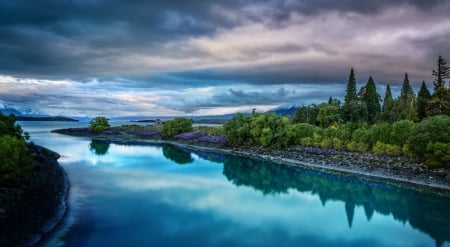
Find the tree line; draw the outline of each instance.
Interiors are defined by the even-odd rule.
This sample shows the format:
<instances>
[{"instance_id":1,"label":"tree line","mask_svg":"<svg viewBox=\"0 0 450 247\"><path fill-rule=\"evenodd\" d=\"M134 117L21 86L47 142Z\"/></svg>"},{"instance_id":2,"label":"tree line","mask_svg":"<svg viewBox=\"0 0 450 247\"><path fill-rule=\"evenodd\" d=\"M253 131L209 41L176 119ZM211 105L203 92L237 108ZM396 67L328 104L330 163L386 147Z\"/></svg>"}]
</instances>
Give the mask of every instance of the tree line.
<instances>
[{"instance_id":1,"label":"tree line","mask_svg":"<svg viewBox=\"0 0 450 247\"><path fill-rule=\"evenodd\" d=\"M260 145L264 147L270 147L281 148L293 145L360 152L371 151L377 154L404 155L416 159L434 167L450 166L450 91L444 80L450 78L450 70L443 58L439 56L437 63L437 68L431 72L435 76L433 92L431 94L423 81L417 96L410 84L407 72L405 74L400 94L397 98L393 98L390 86L386 85L386 90L383 101L378 93L374 79L370 76L366 84L357 90L354 70L351 68L343 103L331 97L326 103L308 105L300 108L293 119L268 113L263 114L255 113L249 116L238 114L224 125L224 129L228 144L235 146L246 145Z\"/></svg>"},{"instance_id":2,"label":"tree line","mask_svg":"<svg viewBox=\"0 0 450 247\"><path fill-rule=\"evenodd\" d=\"M29 177L32 171L31 165L32 161L32 157L30 149L26 142L29 137L27 133L24 133L21 127L16 124L16 119L14 115L4 116L0 111L0 187L5 187L14 186L21 183Z\"/></svg>"}]
</instances>

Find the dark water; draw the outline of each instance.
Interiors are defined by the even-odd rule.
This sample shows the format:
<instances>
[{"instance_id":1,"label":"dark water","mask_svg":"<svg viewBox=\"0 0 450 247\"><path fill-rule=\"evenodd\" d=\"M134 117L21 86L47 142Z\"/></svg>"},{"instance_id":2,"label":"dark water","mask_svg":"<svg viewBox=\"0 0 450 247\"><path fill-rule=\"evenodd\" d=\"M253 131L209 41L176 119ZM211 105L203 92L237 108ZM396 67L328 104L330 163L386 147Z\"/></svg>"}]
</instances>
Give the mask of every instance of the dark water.
<instances>
[{"instance_id":1,"label":"dark water","mask_svg":"<svg viewBox=\"0 0 450 247\"><path fill-rule=\"evenodd\" d=\"M51 134L47 131L60 123L50 126L37 123L24 123L24 128L30 131L34 142L49 147L64 156L59 160L68 173L71 181L70 210L61 227L41 245L46 246L450 246L450 198L365 180L302 169L292 168L250 159L189 151L170 146L126 146L93 142L88 139Z\"/></svg>"}]
</instances>

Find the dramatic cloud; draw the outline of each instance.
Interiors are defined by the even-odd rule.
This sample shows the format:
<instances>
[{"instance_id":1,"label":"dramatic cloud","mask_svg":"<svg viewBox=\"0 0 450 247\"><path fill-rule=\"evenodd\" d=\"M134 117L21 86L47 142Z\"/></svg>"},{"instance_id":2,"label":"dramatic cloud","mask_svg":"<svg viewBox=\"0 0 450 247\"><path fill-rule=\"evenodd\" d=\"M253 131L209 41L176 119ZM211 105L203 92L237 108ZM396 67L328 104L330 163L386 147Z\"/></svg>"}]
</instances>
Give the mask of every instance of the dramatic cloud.
<instances>
[{"instance_id":1,"label":"dramatic cloud","mask_svg":"<svg viewBox=\"0 0 450 247\"><path fill-rule=\"evenodd\" d=\"M0 1L0 75L0 101L16 106L32 105L52 114L94 115L100 113L113 115L196 114L223 112L256 108L265 109L282 105L304 104L324 100L329 96L342 97L350 67L355 68L358 81L363 83L371 74L379 84L400 85L404 73L408 72L413 85L417 86L422 80L432 83L431 71L439 54L450 60L450 2L443 0L360 1L354 0L332 1L281 0L263 1L213 1L209 0L189 1L179 0L157 1L89 1L85 0L63 1L56 0L38 1Z\"/></svg>"}]
</instances>

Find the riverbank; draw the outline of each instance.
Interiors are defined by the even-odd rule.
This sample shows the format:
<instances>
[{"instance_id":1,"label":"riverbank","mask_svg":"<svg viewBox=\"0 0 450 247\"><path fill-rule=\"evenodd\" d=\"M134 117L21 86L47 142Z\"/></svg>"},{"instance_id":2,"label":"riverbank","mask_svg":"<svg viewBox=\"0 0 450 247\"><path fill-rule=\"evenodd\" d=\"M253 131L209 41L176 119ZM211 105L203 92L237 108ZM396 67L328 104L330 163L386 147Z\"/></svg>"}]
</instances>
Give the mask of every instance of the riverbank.
<instances>
[{"instance_id":1,"label":"riverbank","mask_svg":"<svg viewBox=\"0 0 450 247\"><path fill-rule=\"evenodd\" d=\"M280 164L300 167L336 173L351 176L365 177L373 180L415 187L420 190L427 190L438 193L450 194L450 170L441 168L439 169L430 169L424 164L415 162L406 157L397 157L382 155L376 155L369 152L361 153L331 150L327 150L316 148L307 148L296 146L284 149L266 149L258 147L230 147L223 144L201 142L197 140L170 140L159 137L161 136L143 137L116 130L113 134L101 134L97 135L87 132L86 129L64 129L53 131L53 132L75 136L82 136L105 142L130 145L135 144L169 144L188 149L210 152L243 156L272 161Z\"/></svg>"},{"instance_id":2,"label":"riverbank","mask_svg":"<svg viewBox=\"0 0 450 247\"><path fill-rule=\"evenodd\" d=\"M0 246L32 246L37 244L43 237L54 229L64 217L67 207L67 199L69 188L69 183L67 175L62 167L58 164L57 160L60 156L56 153L43 147L33 145L31 146L33 157L33 168L34 172L26 186L15 188L0 188Z\"/></svg>"}]
</instances>

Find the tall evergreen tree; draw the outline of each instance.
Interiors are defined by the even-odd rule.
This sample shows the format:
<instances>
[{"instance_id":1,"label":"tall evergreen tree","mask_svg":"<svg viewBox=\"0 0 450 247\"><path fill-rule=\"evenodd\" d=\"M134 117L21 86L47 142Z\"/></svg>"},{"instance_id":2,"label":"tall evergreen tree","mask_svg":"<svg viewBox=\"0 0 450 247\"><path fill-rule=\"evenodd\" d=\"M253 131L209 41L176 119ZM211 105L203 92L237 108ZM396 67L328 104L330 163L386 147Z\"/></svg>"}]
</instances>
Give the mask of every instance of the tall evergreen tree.
<instances>
[{"instance_id":1,"label":"tall evergreen tree","mask_svg":"<svg viewBox=\"0 0 450 247\"><path fill-rule=\"evenodd\" d=\"M420 89L418 93L417 102L417 109L419 121L425 118L426 116L426 105L429 100L430 100L431 96L431 95L425 83L425 81L423 81Z\"/></svg>"},{"instance_id":2,"label":"tall evergreen tree","mask_svg":"<svg viewBox=\"0 0 450 247\"><path fill-rule=\"evenodd\" d=\"M445 81L444 79L450 78L450 67L446 65L448 64L447 63L441 55L439 55L437 63L437 70L433 70L432 75L435 76L436 76L436 78L434 82L435 90L436 92L436 88L443 86L445 86Z\"/></svg>"},{"instance_id":3,"label":"tall evergreen tree","mask_svg":"<svg viewBox=\"0 0 450 247\"><path fill-rule=\"evenodd\" d=\"M450 71L449 67L444 59L439 55L437 63L437 70L433 70L432 74L436 77L434 81L434 91L431 98L427 103L426 110L427 116L430 116L443 114L450 115L450 93L448 89L445 85L445 79L450 77Z\"/></svg>"},{"instance_id":4,"label":"tall evergreen tree","mask_svg":"<svg viewBox=\"0 0 450 247\"><path fill-rule=\"evenodd\" d=\"M400 119L406 119L415 121L418 120L416 108L416 97L414 92L409 82L408 75L409 74L405 73L404 81L403 82L401 92L397 102L397 108L400 115Z\"/></svg>"},{"instance_id":5,"label":"tall evergreen tree","mask_svg":"<svg viewBox=\"0 0 450 247\"><path fill-rule=\"evenodd\" d=\"M344 99L344 103L342 107L342 113L344 121L354 121L359 118L355 116L355 111L354 107L358 105L358 98L356 88L356 81L355 77L354 70L352 67L351 69L347 85L346 94Z\"/></svg>"},{"instance_id":6,"label":"tall evergreen tree","mask_svg":"<svg viewBox=\"0 0 450 247\"><path fill-rule=\"evenodd\" d=\"M362 93L362 101L366 103L367 109L367 119L370 124L371 124L375 123L378 119L381 112L380 97L376 90L376 86L374 81L372 77L370 76L367 83L364 87L364 91L360 92Z\"/></svg>"},{"instance_id":7,"label":"tall evergreen tree","mask_svg":"<svg viewBox=\"0 0 450 247\"><path fill-rule=\"evenodd\" d=\"M408 75L409 74L405 73L404 81L403 82L400 97L400 99L405 100L405 101L414 96L414 92L409 82Z\"/></svg>"},{"instance_id":8,"label":"tall evergreen tree","mask_svg":"<svg viewBox=\"0 0 450 247\"><path fill-rule=\"evenodd\" d=\"M395 109L395 102L392 96L390 85L387 85L386 90L386 91L383 102L382 110L382 114L381 116L382 120L393 123L394 122L397 120L397 115Z\"/></svg>"}]
</instances>

